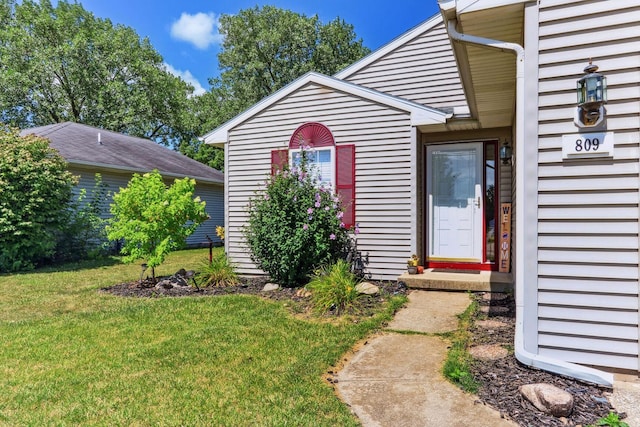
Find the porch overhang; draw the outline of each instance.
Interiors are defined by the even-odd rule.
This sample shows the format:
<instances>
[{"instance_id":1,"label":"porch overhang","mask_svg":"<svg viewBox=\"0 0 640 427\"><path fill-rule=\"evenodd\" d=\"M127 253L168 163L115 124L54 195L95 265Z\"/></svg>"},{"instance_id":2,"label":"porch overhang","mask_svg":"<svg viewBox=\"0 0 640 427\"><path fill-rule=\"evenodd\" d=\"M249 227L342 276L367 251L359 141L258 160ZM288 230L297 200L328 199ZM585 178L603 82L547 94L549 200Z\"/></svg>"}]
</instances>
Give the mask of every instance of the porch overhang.
<instances>
[{"instance_id":1,"label":"porch overhang","mask_svg":"<svg viewBox=\"0 0 640 427\"><path fill-rule=\"evenodd\" d=\"M509 52L473 45L452 40L452 44L470 111L469 117L463 117L459 119L455 116L448 122L449 127L455 127L457 121L464 121L463 129L472 127L485 129L512 126L515 120L516 72L515 55ZM441 12L446 26L451 21L459 33L522 45L524 34L524 2L512 0L484 0L480 2L461 0L440 0Z\"/></svg>"}]
</instances>

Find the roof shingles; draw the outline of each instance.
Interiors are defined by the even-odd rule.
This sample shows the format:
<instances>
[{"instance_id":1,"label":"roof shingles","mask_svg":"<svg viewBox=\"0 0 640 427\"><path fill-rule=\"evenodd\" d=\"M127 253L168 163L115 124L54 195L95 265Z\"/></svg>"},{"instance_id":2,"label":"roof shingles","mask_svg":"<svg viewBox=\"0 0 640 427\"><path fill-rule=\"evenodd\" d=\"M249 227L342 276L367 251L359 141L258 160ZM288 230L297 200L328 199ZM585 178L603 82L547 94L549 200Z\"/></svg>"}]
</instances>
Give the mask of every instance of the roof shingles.
<instances>
[{"instance_id":1,"label":"roof shingles","mask_svg":"<svg viewBox=\"0 0 640 427\"><path fill-rule=\"evenodd\" d=\"M71 164L119 169L140 173L156 169L164 176L180 177L185 176L201 181L223 184L225 175L219 171L150 140L126 135L73 122L65 122L50 125L25 129L21 131L22 135L34 134L49 139L51 147L55 149Z\"/></svg>"}]
</instances>

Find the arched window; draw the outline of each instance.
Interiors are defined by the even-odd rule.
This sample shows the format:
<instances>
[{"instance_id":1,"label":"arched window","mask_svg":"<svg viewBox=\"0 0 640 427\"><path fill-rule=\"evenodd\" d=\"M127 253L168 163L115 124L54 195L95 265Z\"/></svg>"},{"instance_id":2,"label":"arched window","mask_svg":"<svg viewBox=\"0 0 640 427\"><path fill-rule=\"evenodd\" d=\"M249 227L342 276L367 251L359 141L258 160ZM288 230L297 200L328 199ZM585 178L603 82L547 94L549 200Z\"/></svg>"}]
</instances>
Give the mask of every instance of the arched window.
<instances>
[{"instance_id":1,"label":"arched window","mask_svg":"<svg viewBox=\"0 0 640 427\"><path fill-rule=\"evenodd\" d=\"M333 187L342 201L345 210L343 220L347 228L355 225L355 146L350 144L336 144L333 134L325 125L315 122L309 122L301 125L294 131L290 139L288 149L276 150L271 152L272 173L283 167L287 163L295 164L300 157L300 150L307 147L313 149L310 160L316 167L322 182Z\"/></svg>"}]
</instances>

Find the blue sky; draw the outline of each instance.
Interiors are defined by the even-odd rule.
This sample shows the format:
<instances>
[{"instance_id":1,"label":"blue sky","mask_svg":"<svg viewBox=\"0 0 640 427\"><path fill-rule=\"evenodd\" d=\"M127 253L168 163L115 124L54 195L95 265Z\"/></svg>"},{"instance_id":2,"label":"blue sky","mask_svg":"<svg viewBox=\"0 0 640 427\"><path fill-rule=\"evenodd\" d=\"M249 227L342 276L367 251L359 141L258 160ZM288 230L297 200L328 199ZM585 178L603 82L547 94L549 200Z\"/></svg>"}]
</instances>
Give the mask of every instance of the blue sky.
<instances>
[{"instance_id":1,"label":"blue sky","mask_svg":"<svg viewBox=\"0 0 640 427\"><path fill-rule=\"evenodd\" d=\"M114 23L133 27L140 36L149 38L150 42L163 57L170 71L188 81L199 91L209 89L208 78L219 75L217 60L221 40L217 31L217 20L221 14L234 14L241 10L257 6L271 5L309 16L317 14L322 22L326 23L338 17L353 25L356 33L370 49L375 50L438 12L437 0L396 0L392 2L377 0L273 0L269 2L254 0L190 0L178 1L156 0L77 0L97 17L110 19Z\"/></svg>"}]
</instances>

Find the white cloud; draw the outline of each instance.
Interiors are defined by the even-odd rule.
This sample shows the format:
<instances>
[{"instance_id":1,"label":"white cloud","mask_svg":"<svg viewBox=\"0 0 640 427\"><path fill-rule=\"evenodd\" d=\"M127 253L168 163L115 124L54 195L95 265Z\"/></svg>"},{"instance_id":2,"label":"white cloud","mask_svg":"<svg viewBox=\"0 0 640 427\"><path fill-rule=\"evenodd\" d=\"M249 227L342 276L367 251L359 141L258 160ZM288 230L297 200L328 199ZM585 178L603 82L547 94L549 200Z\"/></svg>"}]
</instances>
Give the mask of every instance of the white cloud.
<instances>
[{"instance_id":1,"label":"white cloud","mask_svg":"<svg viewBox=\"0 0 640 427\"><path fill-rule=\"evenodd\" d=\"M183 12L180 18L171 25L171 36L176 39L189 42L193 44L198 48L203 50L208 48L212 44L221 42L222 38L218 31L218 27L219 23L218 19L214 13L210 13L206 14L201 12L194 15Z\"/></svg>"},{"instance_id":2,"label":"white cloud","mask_svg":"<svg viewBox=\"0 0 640 427\"><path fill-rule=\"evenodd\" d=\"M180 78L194 87L193 95L198 96L204 94L206 91L195 77L188 70L184 71L178 70L176 69L168 63L164 63L166 70L170 73Z\"/></svg>"}]
</instances>

